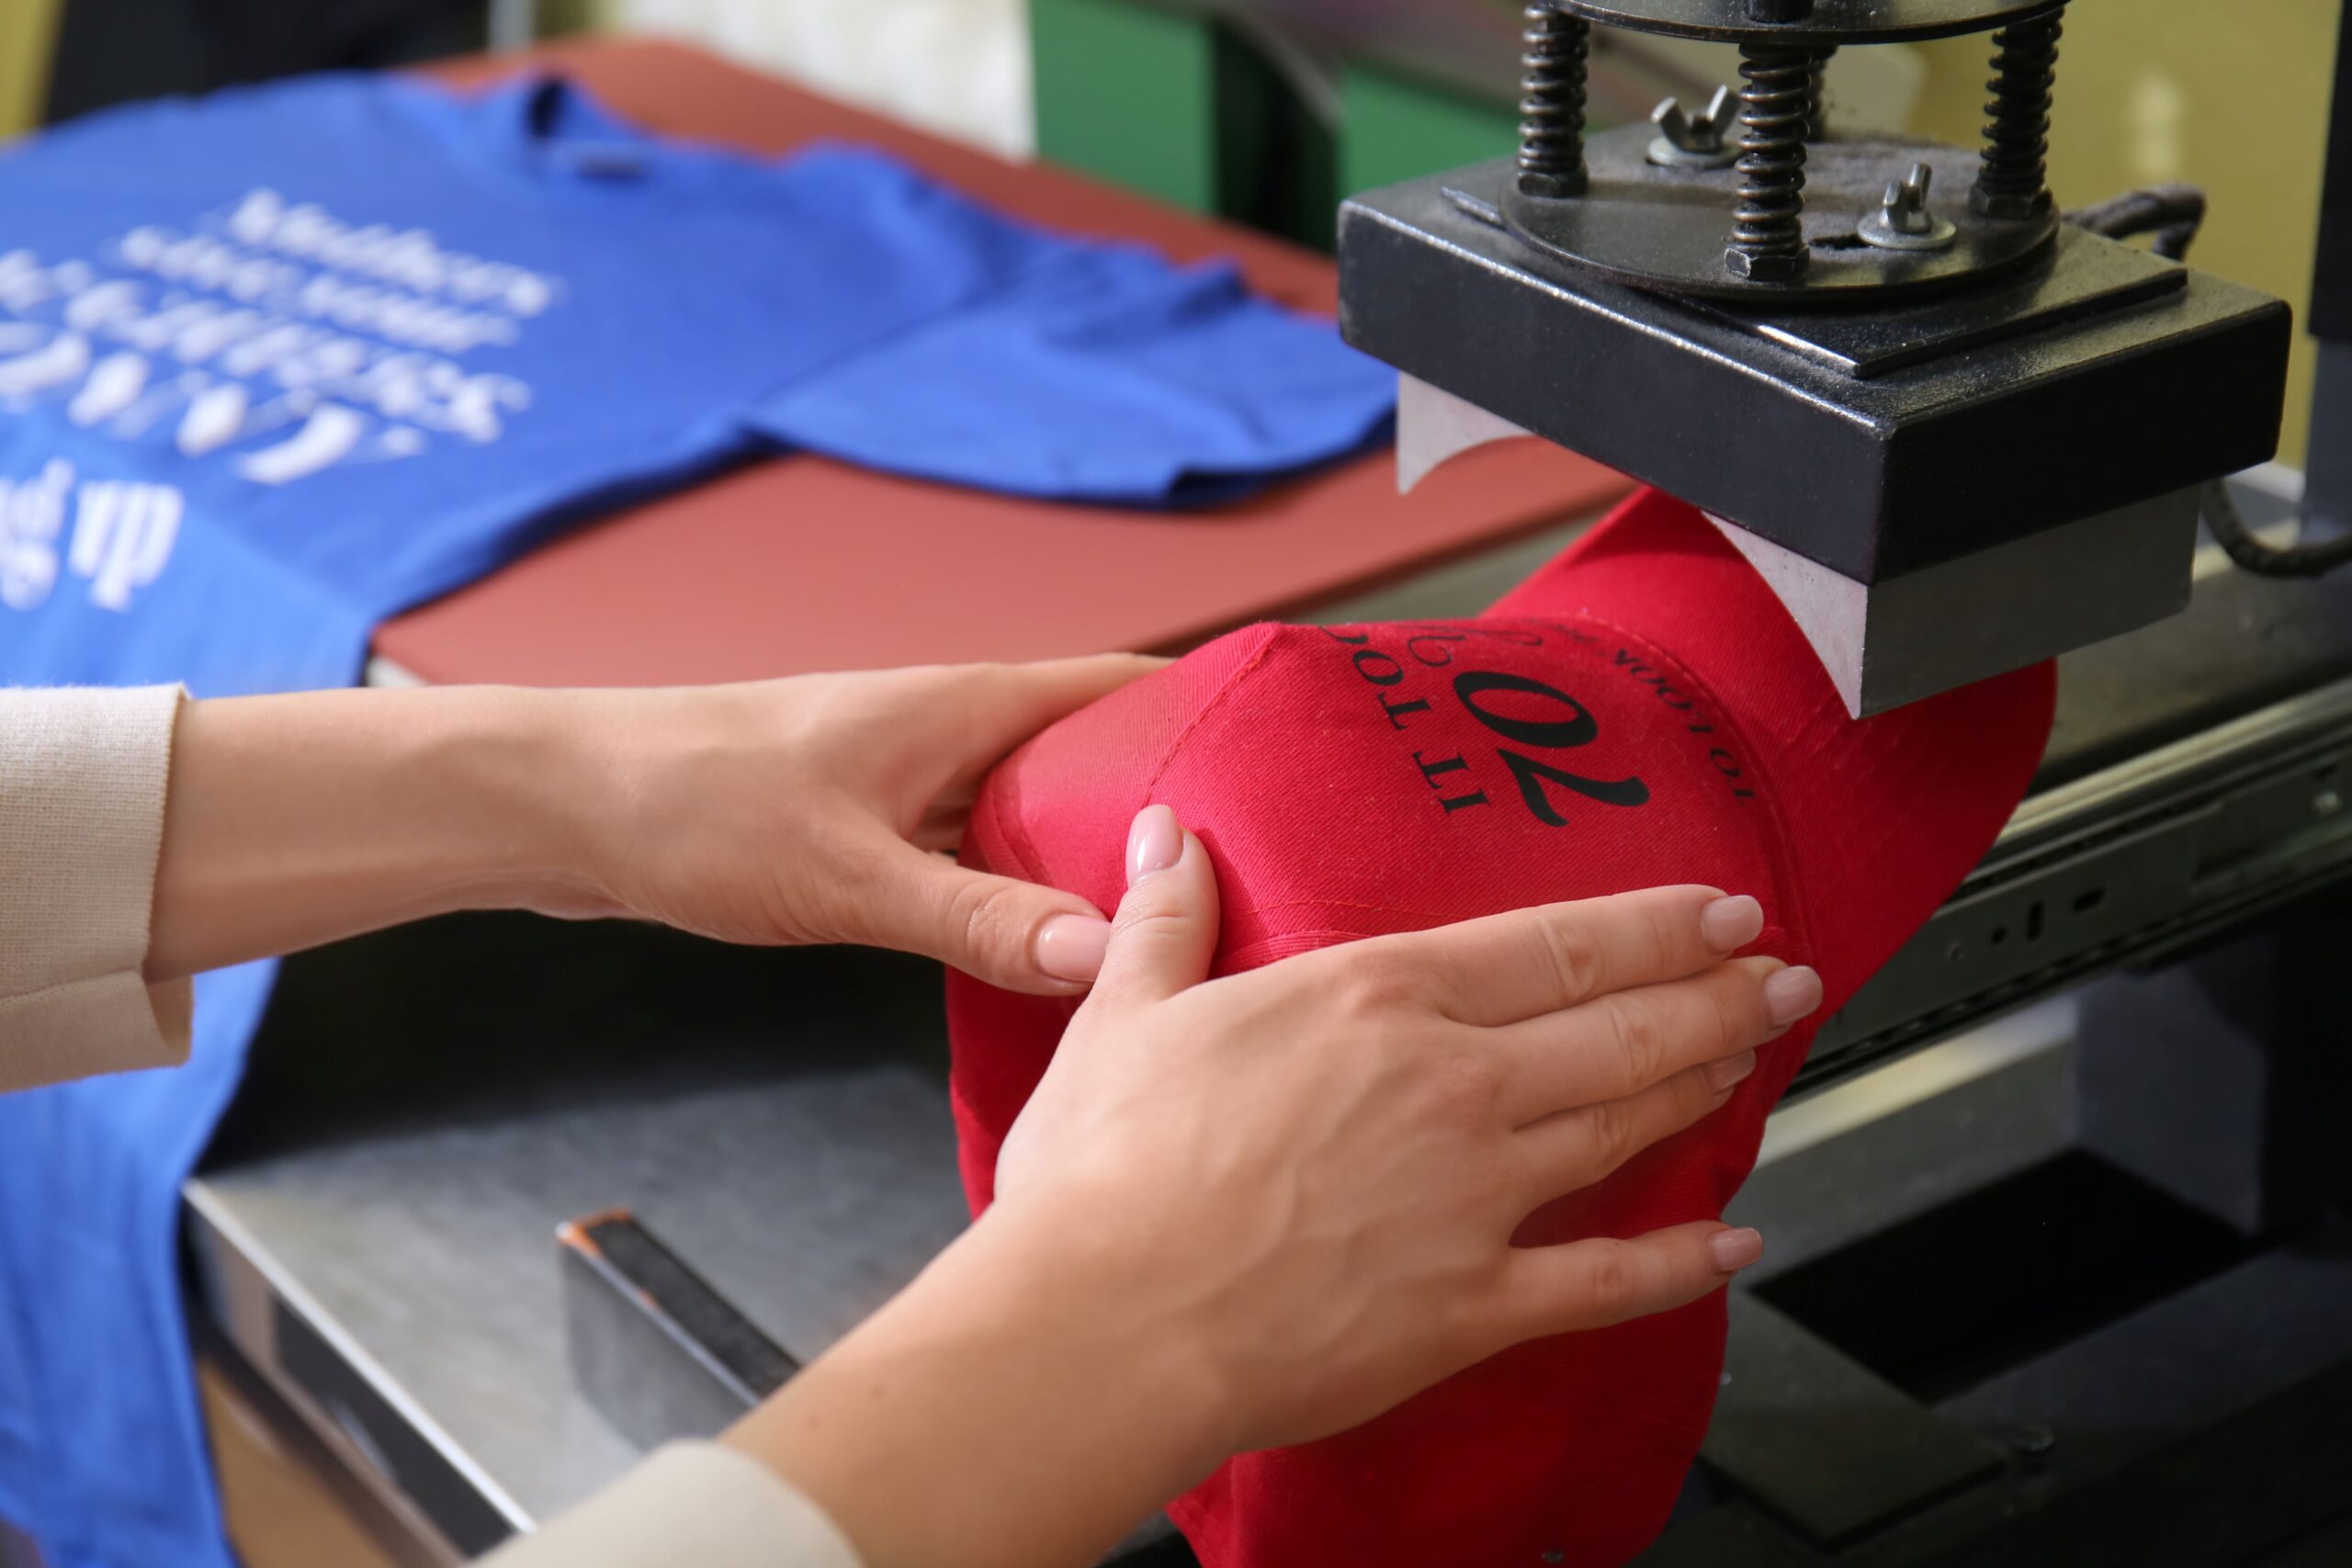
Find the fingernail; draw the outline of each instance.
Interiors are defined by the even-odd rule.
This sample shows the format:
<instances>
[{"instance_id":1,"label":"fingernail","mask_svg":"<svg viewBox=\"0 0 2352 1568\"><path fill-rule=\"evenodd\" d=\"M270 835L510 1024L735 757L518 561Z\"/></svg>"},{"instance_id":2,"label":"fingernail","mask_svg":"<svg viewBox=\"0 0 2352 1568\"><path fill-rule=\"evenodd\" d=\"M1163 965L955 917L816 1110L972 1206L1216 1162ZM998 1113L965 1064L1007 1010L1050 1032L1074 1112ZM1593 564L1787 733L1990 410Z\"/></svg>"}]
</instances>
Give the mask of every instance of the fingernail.
<instances>
[{"instance_id":1,"label":"fingernail","mask_svg":"<svg viewBox=\"0 0 2352 1568\"><path fill-rule=\"evenodd\" d=\"M1145 807L1133 821L1128 845L1128 881L1131 886L1144 877L1169 869L1176 863L1182 851L1182 832L1173 811L1166 806L1155 805Z\"/></svg>"},{"instance_id":2,"label":"fingernail","mask_svg":"<svg viewBox=\"0 0 2352 1568\"><path fill-rule=\"evenodd\" d=\"M1819 975L1809 966L1794 966L1776 972L1764 982L1763 992L1769 1015L1775 1025L1792 1024L1814 1012L1822 1004L1823 987Z\"/></svg>"},{"instance_id":3,"label":"fingernail","mask_svg":"<svg viewBox=\"0 0 2352 1568\"><path fill-rule=\"evenodd\" d=\"M1748 1049L1735 1056L1713 1062L1705 1069L1707 1081L1714 1091L1724 1092L1748 1077L1754 1072L1757 1063L1756 1052Z\"/></svg>"},{"instance_id":4,"label":"fingernail","mask_svg":"<svg viewBox=\"0 0 2352 1568\"><path fill-rule=\"evenodd\" d=\"M1720 953L1731 953L1755 940L1763 929L1764 918L1760 904L1755 897L1744 895L1719 897L1703 906L1700 917L1701 933L1710 948Z\"/></svg>"},{"instance_id":5,"label":"fingernail","mask_svg":"<svg viewBox=\"0 0 2352 1568\"><path fill-rule=\"evenodd\" d=\"M1734 1273L1755 1263L1762 1256L1763 1243L1760 1234L1752 1228L1733 1228L1718 1232L1710 1238L1709 1246L1714 1266L1722 1273Z\"/></svg>"},{"instance_id":6,"label":"fingernail","mask_svg":"<svg viewBox=\"0 0 2352 1568\"><path fill-rule=\"evenodd\" d=\"M1052 978L1075 982L1090 982L1096 978L1105 957L1111 928L1108 922L1095 917L1075 914L1062 914L1052 917L1040 928L1035 945L1035 961L1040 971Z\"/></svg>"}]
</instances>

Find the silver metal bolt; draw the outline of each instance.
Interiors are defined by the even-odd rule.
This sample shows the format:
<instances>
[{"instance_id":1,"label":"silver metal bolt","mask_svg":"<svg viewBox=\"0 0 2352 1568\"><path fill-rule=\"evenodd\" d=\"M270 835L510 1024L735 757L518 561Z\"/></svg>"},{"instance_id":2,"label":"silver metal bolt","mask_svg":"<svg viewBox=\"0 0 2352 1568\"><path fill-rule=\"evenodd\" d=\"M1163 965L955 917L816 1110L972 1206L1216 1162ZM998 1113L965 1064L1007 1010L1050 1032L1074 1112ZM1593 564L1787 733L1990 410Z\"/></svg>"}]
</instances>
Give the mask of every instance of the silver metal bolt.
<instances>
[{"instance_id":1,"label":"silver metal bolt","mask_svg":"<svg viewBox=\"0 0 2352 1568\"><path fill-rule=\"evenodd\" d=\"M1871 245L1889 250L1922 252L1949 249L1958 238L1955 225L1933 213L1927 206L1933 171L1926 163L1915 163L1905 178L1888 184L1880 210L1865 217L1859 227L1859 238Z\"/></svg>"},{"instance_id":2,"label":"silver metal bolt","mask_svg":"<svg viewBox=\"0 0 2352 1568\"><path fill-rule=\"evenodd\" d=\"M2313 798L2312 808L2315 815L2323 818L2333 816L2342 809L2343 802L2337 792L2333 789L2324 789Z\"/></svg>"},{"instance_id":3,"label":"silver metal bolt","mask_svg":"<svg viewBox=\"0 0 2352 1568\"><path fill-rule=\"evenodd\" d=\"M1695 116L1687 115L1679 99L1668 98L1656 107L1651 118L1659 133L1649 145L1647 155L1650 164L1669 168L1712 169L1728 166L1739 157L1738 148L1730 144L1727 133L1737 118L1731 107L1731 90L1720 85L1704 109Z\"/></svg>"},{"instance_id":4,"label":"silver metal bolt","mask_svg":"<svg viewBox=\"0 0 2352 1568\"><path fill-rule=\"evenodd\" d=\"M1785 255L1753 256L1736 250L1729 250L1725 256L1725 271L1739 280L1764 283L1794 282L1804 276L1808 257L1803 253Z\"/></svg>"}]
</instances>

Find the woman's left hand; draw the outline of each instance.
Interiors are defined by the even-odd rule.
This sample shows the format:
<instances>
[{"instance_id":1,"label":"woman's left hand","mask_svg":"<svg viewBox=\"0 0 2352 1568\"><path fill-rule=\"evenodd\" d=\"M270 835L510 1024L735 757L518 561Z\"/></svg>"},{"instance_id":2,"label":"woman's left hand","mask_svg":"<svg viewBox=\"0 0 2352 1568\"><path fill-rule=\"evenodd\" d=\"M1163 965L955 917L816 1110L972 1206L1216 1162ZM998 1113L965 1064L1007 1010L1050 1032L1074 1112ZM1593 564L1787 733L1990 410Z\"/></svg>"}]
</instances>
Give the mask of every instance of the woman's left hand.
<instances>
[{"instance_id":1,"label":"woman's left hand","mask_svg":"<svg viewBox=\"0 0 2352 1568\"><path fill-rule=\"evenodd\" d=\"M549 913L629 913L730 942L775 944L855 942L927 954L1010 990L1073 995L1092 982L1109 931L1102 912L1076 895L960 868L945 854L959 842L978 784L990 766L1038 730L1165 662L1136 655L1107 655L1028 664L916 668L684 690L579 693L581 736L605 753L604 782L581 841L588 875L586 902Z\"/></svg>"},{"instance_id":2,"label":"woman's left hand","mask_svg":"<svg viewBox=\"0 0 2352 1568\"><path fill-rule=\"evenodd\" d=\"M150 980L166 980L458 909L522 908L565 917L633 916L746 944L867 943L931 955L1007 988L1054 995L1083 991L1100 967L1109 930L1100 912L1077 896L960 869L942 852L956 845L979 779L1033 733L1164 662L1122 654L1031 664L923 668L669 690L539 690L491 686L305 693L188 703L177 719L146 968Z\"/></svg>"}]
</instances>

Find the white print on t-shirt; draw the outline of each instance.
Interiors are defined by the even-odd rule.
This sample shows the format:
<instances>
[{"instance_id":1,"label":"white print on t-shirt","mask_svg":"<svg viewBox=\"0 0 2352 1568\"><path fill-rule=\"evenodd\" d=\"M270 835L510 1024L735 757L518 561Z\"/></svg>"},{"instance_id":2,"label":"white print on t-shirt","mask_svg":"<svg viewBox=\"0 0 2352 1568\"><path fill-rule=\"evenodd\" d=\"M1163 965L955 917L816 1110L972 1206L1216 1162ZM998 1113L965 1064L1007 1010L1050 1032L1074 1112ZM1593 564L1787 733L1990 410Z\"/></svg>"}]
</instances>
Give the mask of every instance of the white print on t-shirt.
<instances>
[{"instance_id":1,"label":"white print on t-shirt","mask_svg":"<svg viewBox=\"0 0 2352 1568\"><path fill-rule=\"evenodd\" d=\"M74 425L127 442L164 435L186 458L216 458L254 484L284 485L341 465L424 456L438 437L493 443L532 401L531 388L513 376L467 367L464 358L480 348L507 346L564 295L561 279L524 267L442 248L428 230L349 224L323 209L262 187L184 231L141 224L103 247L99 258L46 262L28 249L0 253L0 413L26 414L56 400Z\"/></svg>"},{"instance_id":2,"label":"white print on t-shirt","mask_svg":"<svg viewBox=\"0 0 2352 1568\"><path fill-rule=\"evenodd\" d=\"M128 610L133 591L153 582L170 558L185 510L182 493L171 486L122 480L76 480L72 464L52 458L37 476L14 482L0 478L0 604L17 611L36 610L50 598L62 567L59 547L70 504L74 525L62 564L89 583L89 602L107 610Z\"/></svg>"}]
</instances>

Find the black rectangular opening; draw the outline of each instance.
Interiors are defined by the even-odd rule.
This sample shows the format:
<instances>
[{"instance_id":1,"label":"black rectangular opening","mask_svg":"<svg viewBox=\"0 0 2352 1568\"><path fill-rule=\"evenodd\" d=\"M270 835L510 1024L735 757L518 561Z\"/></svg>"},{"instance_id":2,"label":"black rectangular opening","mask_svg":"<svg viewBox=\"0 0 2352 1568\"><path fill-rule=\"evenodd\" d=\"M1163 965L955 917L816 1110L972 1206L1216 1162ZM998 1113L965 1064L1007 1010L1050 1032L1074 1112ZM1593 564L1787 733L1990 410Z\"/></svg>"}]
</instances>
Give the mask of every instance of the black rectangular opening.
<instances>
[{"instance_id":1,"label":"black rectangular opening","mask_svg":"<svg viewBox=\"0 0 2352 1568\"><path fill-rule=\"evenodd\" d=\"M2254 1246L2223 1223L2088 1153L2070 1151L1757 1285L1756 1294L1915 1398L1935 1404L2229 1268L2251 1254Z\"/></svg>"}]
</instances>

